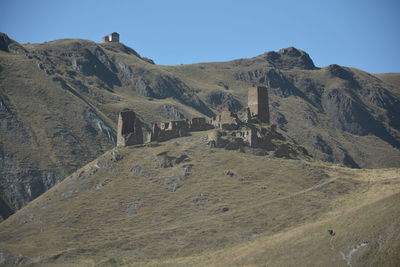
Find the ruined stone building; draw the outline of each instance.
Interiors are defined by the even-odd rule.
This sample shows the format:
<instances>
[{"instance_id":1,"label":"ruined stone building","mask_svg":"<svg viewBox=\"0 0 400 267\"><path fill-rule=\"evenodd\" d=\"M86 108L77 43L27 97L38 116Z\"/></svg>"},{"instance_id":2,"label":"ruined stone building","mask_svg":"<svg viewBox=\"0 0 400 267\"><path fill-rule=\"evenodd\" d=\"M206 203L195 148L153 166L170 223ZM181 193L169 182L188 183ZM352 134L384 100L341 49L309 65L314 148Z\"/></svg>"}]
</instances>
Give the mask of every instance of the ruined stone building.
<instances>
[{"instance_id":1,"label":"ruined stone building","mask_svg":"<svg viewBox=\"0 0 400 267\"><path fill-rule=\"evenodd\" d=\"M270 123L269 101L268 96L268 88L261 86L248 88L248 107L236 113L232 112L227 108L223 109L212 122L215 127L219 129L209 134L209 141L210 145L218 147L228 147L229 149L244 146L266 148L264 149L271 148L271 141L273 138L280 139L280 135L276 133L276 129L275 125L268 125L267 128L261 126L257 123Z\"/></svg>"},{"instance_id":2,"label":"ruined stone building","mask_svg":"<svg viewBox=\"0 0 400 267\"><path fill-rule=\"evenodd\" d=\"M146 134L145 142L160 141L165 141L174 138L185 136L192 131L199 131L208 130L214 128L218 128L224 130L235 131L229 134L237 141L241 139L243 144L255 147L269 142L270 137L265 128L258 128L252 123L257 123L261 122L266 123L270 123L270 118L267 87L258 86L248 89L248 108L238 113L231 112L228 108L223 109L215 119L210 121L203 117L184 120L176 120L153 125L152 130ZM118 120L117 141L117 146L126 146L144 143L143 133L140 121L131 109L120 112ZM244 119L240 115L241 113L245 114ZM271 132L276 132L271 127ZM214 140L216 144L219 140Z\"/></svg>"},{"instance_id":3,"label":"ruined stone building","mask_svg":"<svg viewBox=\"0 0 400 267\"><path fill-rule=\"evenodd\" d=\"M213 128L211 124L211 122L207 121L207 119L203 117L198 117L200 118L193 118L189 120L186 120L188 126L188 130L191 131L200 131L207 130Z\"/></svg>"},{"instance_id":4,"label":"ruined stone building","mask_svg":"<svg viewBox=\"0 0 400 267\"><path fill-rule=\"evenodd\" d=\"M238 125L238 121L237 116L226 107L220 112L212 122L213 125L217 128L228 130L232 130L237 129Z\"/></svg>"},{"instance_id":5,"label":"ruined stone building","mask_svg":"<svg viewBox=\"0 0 400 267\"><path fill-rule=\"evenodd\" d=\"M268 123L270 122L269 101L268 96L268 91L267 87L261 86L257 86L248 89L248 107L250 112L250 116L257 119L261 122Z\"/></svg>"},{"instance_id":6,"label":"ruined stone building","mask_svg":"<svg viewBox=\"0 0 400 267\"><path fill-rule=\"evenodd\" d=\"M165 141L174 138L185 136L192 131L201 131L213 128L213 126L208 122L206 118L195 118L184 120L177 120L166 122L161 122L160 125L154 124L151 131L147 132L144 141L141 122L133 110L124 110L119 113L117 132L117 146L127 146L139 144L155 141Z\"/></svg>"},{"instance_id":7,"label":"ruined stone building","mask_svg":"<svg viewBox=\"0 0 400 267\"><path fill-rule=\"evenodd\" d=\"M117 146L126 146L138 144L143 144L143 134L140 120L137 117L134 111L130 110L124 110L119 113L117 131Z\"/></svg>"},{"instance_id":8,"label":"ruined stone building","mask_svg":"<svg viewBox=\"0 0 400 267\"><path fill-rule=\"evenodd\" d=\"M178 120L176 121L164 122L160 123L160 127L156 124L153 125L153 129L149 134L148 132L147 142L158 141L165 141L170 139L184 136L188 134L188 128L185 120Z\"/></svg>"},{"instance_id":9,"label":"ruined stone building","mask_svg":"<svg viewBox=\"0 0 400 267\"><path fill-rule=\"evenodd\" d=\"M248 107L239 111L240 112L235 113L231 111L227 107L222 110L215 118L212 122L213 126L220 129L229 130L235 130L243 126L247 123L253 122L258 123L270 123L269 100L268 95L268 91L267 87L261 86L256 87L248 88Z\"/></svg>"},{"instance_id":10,"label":"ruined stone building","mask_svg":"<svg viewBox=\"0 0 400 267\"><path fill-rule=\"evenodd\" d=\"M193 119L182 120L178 120L166 122L161 122L159 126L154 123L152 131L148 133L147 142L158 141L165 141L170 139L188 135L189 131L200 131L207 130L212 128L211 124L207 122L206 118L191 118Z\"/></svg>"},{"instance_id":11,"label":"ruined stone building","mask_svg":"<svg viewBox=\"0 0 400 267\"><path fill-rule=\"evenodd\" d=\"M107 42L119 42L119 37L120 35L116 32L114 32L110 34L103 37L102 38L102 42L106 43Z\"/></svg>"}]
</instances>

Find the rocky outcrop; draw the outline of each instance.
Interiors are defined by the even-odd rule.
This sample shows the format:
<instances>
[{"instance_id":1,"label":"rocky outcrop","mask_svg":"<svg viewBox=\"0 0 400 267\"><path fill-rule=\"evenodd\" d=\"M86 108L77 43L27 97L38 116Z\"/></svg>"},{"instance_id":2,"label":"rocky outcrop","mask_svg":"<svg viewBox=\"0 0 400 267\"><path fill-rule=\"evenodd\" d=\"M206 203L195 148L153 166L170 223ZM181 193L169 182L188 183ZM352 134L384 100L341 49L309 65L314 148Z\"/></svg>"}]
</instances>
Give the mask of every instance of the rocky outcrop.
<instances>
[{"instance_id":1,"label":"rocky outcrop","mask_svg":"<svg viewBox=\"0 0 400 267\"><path fill-rule=\"evenodd\" d=\"M335 121L336 125L346 131L356 134L360 135L364 135L368 134L368 124L374 120L363 105L360 104L360 102L353 98L346 90L335 89L325 94L323 101L324 108L331 118Z\"/></svg>"},{"instance_id":2,"label":"rocky outcrop","mask_svg":"<svg viewBox=\"0 0 400 267\"><path fill-rule=\"evenodd\" d=\"M64 178L64 174L59 173L55 170L26 170L22 168L15 167L12 158L7 158L7 166L2 173L3 177L0 182L0 191L1 195L0 200L0 217L5 219L34 199L52 187Z\"/></svg>"},{"instance_id":3,"label":"rocky outcrop","mask_svg":"<svg viewBox=\"0 0 400 267\"><path fill-rule=\"evenodd\" d=\"M98 116L98 115L93 109L89 108L87 108L84 112L83 116L85 119L87 123L85 127L85 131L89 134L94 137L97 136L103 136L107 138L110 142L114 143L116 140L116 134L114 130L102 119Z\"/></svg>"},{"instance_id":4,"label":"rocky outcrop","mask_svg":"<svg viewBox=\"0 0 400 267\"><path fill-rule=\"evenodd\" d=\"M301 154L303 157L309 155L306 149L305 148L294 144L288 143L281 143L274 152L274 156L280 158L286 158L291 159L298 158Z\"/></svg>"},{"instance_id":5,"label":"rocky outcrop","mask_svg":"<svg viewBox=\"0 0 400 267\"><path fill-rule=\"evenodd\" d=\"M57 79L61 79L68 83L73 84L85 92L93 95L91 88L94 84L99 87L112 92L115 86L119 86L130 87L140 95L147 97L160 99L173 98L186 105L190 106L209 117L214 115L210 108L201 100L193 90L178 78L166 72L151 71L147 68L143 66L125 62L123 58L116 56L110 57L105 51L120 52L137 57L141 60L151 64L155 64L150 60L142 57L134 50L120 43L104 43L100 45L92 42L85 41L79 42L68 40L53 41L53 45L59 49L48 49L40 46L29 52L29 57L36 60L39 68L44 71L49 75L58 74ZM61 62L70 69L66 71L68 78L59 76L64 75L64 70L59 68L55 62ZM79 75L86 78L77 77ZM78 79L85 80L83 82Z\"/></svg>"},{"instance_id":6,"label":"rocky outcrop","mask_svg":"<svg viewBox=\"0 0 400 267\"><path fill-rule=\"evenodd\" d=\"M269 68L274 68L282 70L293 70L297 69L304 70L312 70L317 69L309 55L304 51L301 50L294 47L290 47L279 50L278 52L273 51L267 52L256 57L248 59L242 59L231 61L236 66L247 67L260 64L265 65Z\"/></svg>"},{"instance_id":7,"label":"rocky outcrop","mask_svg":"<svg viewBox=\"0 0 400 267\"><path fill-rule=\"evenodd\" d=\"M323 105L325 110L332 120L337 126L345 131L358 135L363 135L372 134L378 136L378 137L396 147L400 147L400 141L398 140L388 131L383 123L374 117L368 107L351 91L338 89L335 89L326 93L323 98Z\"/></svg>"},{"instance_id":8,"label":"rocky outcrop","mask_svg":"<svg viewBox=\"0 0 400 267\"><path fill-rule=\"evenodd\" d=\"M146 57L143 57L137 52L133 49L119 42L106 42L108 43L104 43L98 44L102 47L110 51L115 52L121 52L129 55L133 55L146 62L150 64L155 64L153 60Z\"/></svg>"},{"instance_id":9,"label":"rocky outcrop","mask_svg":"<svg viewBox=\"0 0 400 267\"><path fill-rule=\"evenodd\" d=\"M267 69L258 69L250 70L246 72L242 72L234 73L233 75L235 79L255 84L268 86L270 92L280 97L298 96L303 98L310 102L305 94L295 86L293 84L279 69L269 68Z\"/></svg>"},{"instance_id":10,"label":"rocky outcrop","mask_svg":"<svg viewBox=\"0 0 400 267\"><path fill-rule=\"evenodd\" d=\"M309 70L316 69L315 65L309 55L305 52L301 50L291 47L282 49L277 52L268 52L260 56L274 67L281 69L290 69L297 68Z\"/></svg>"},{"instance_id":11,"label":"rocky outcrop","mask_svg":"<svg viewBox=\"0 0 400 267\"><path fill-rule=\"evenodd\" d=\"M113 86L120 86L121 84L116 73L116 68L113 63L109 60L107 56L100 47L94 47L92 51L88 49L84 49L81 53L75 54L72 60L72 68L77 71L87 76L95 76L106 84L107 84L109 88L113 88Z\"/></svg>"},{"instance_id":12,"label":"rocky outcrop","mask_svg":"<svg viewBox=\"0 0 400 267\"><path fill-rule=\"evenodd\" d=\"M206 104L198 97L194 91L178 78L168 74L156 73L152 73L149 71L140 67L136 67L130 66L120 60L116 60L116 65L120 79L125 86L131 87L138 93L143 96L160 99L171 98L177 99L182 103L189 106L210 117L212 117L214 114Z\"/></svg>"},{"instance_id":13,"label":"rocky outcrop","mask_svg":"<svg viewBox=\"0 0 400 267\"><path fill-rule=\"evenodd\" d=\"M173 105L165 104L159 108L160 115L165 118L172 120L181 120L185 118L184 114L183 113L179 108Z\"/></svg>"},{"instance_id":14,"label":"rocky outcrop","mask_svg":"<svg viewBox=\"0 0 400 267\"><path fill-rule=\"evenodd\" d=\"M214 108L219 109L225 107L234 112L236 112L243 108L242 104L235 98L232 94L221 91L212 91L207 94L206 93L205 99L206 103L207 103Z\"/></svg>"},{"instance_id":15,"label":"rocky outcrop","mask_svg":"<svg viewBox=\"0 0 400 267\"><path fill-rule=\"evenodd\" d=\"M18 54L26 54L27 52L19 43L8 37L8 35L0 32L0 50L7 52Z\"/></svg>"}]
</instances>

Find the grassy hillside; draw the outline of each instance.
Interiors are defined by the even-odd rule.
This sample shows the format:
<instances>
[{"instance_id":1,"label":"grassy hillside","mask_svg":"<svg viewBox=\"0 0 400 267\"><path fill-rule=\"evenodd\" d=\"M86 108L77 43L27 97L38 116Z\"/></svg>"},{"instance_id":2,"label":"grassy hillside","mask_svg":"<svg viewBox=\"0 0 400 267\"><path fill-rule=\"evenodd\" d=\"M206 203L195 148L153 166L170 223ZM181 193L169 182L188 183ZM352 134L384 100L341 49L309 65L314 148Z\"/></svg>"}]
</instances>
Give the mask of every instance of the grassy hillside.
<instances>
[{"instance_id":1,"label":"grassy hillside","mask_svg":"<svg viewBox=\"0 0 400 267\"><path fill-rule=\"evenodd\" d=\"M382 73L380 74L374 74L374 75L386 83L392 86L393 89L392 89L395 93L400 94L400 74L398 73Z\"/></svg>"},{"instance_id":2,"label":"grassy hillside","mask_svg":"<svg viewBox=\"0 0 400 267\"><path fill-rule=\"evenodd\" d=\"M65 51L74 51L75 45L79 46L77 55L98 46L90 41L62 40L41 45L27 45L27 50L32 51L24 55L0 51L0 118L1 122L0 133L0 216L5 218L60 181L66 176L114 146L115 140L116 116L122 108L133 108L145 123L144 126L170 119L177 114L188 117L201 114L171 98L157 100L138 95L132 88L121 86L112 90L101 78L107 81L107 73L101 73L100 78L93 74L75 72L70 63L66 63L62 57L69 58ZM131 57L144 64L151 65L134 56ZM90 64L89 70L82 69L89 72L91 67L96 68ZM52 58L49 51L55 54Z\"/></svg>"},{"instance_id":3,"label":"grassy hillside","mask_svg":"<svg viewBox=\"0 0 400 267\"><path fill-rule=\"evenodd\" d=\"M68 175L114 146L117 113L124 108L132 108L143 122L145 129L149 129L154 122L202 116L214 116L224 105L236 110L246 106L247 88L254 85L267 85L270 89L270 106L272 121L287 138L307 148L314 158L355 168L377 168L400 167L400 96L398 92L396 74L374 76L360 70L333 65L322 68L316 67L307 53L292 47L262 54L253 58L224 62L169 66L156 65L151 60L141 57L137 52L121 43L98 44L87 40L77 39L64 39L38 44L21 45L10 39L4 33L0 36L0 214L4 219Z\"/></svg>"},{"instance_id":4,"label":"grassy hillside","mask_svg":"<svg viewBox=\"0 0 400 267\"><path fill-rule=\"evenodd\" d=\"M201 88L200 95L204 96L211 92L220 91L233 94L246 107L247 95L247 88L257 84L267 84L270 88L270 103L273 123L277 124L281 131L289 137L306 147L316 158L330 162L339 162L351 167L373 168L384 167L397 167L400 160L399 149L399 127L398 122L400 106L399 96L393 89L394 79L389 83L386 79L381 81L369 74L359 70L332 65L324 68L304 69L298 67L278 69L260 56L256 58L217 63L206 63L178 66L167 66L163 67L177 76L193 88ZM390 110L383 110L390 105Z\"/></svg>"},{"instance_id":5,"label":"grassy hillside","mask_svg":"<svg viewBox=\"0 0 400 267\"><path fill-rule=\"evenodd\" d=\"M206 146L206 132L197 132L192 136L174 139L164 143L113 149L74 173L5 221L0 224L0 250L5 263L16 262L31 263L35 266L128 266L215 266L270 265L275 266L306 265L346 266L347 261L355 266L375 265L390 266L399 260L397 251L400 245L398 233L399 221L400 174L398 169L364 170L349 169L316 161L288 160L258 156L220 149L211 149ZM331 230L335 233L332 237L327 230Z\"/></svg>"}]
</instances>

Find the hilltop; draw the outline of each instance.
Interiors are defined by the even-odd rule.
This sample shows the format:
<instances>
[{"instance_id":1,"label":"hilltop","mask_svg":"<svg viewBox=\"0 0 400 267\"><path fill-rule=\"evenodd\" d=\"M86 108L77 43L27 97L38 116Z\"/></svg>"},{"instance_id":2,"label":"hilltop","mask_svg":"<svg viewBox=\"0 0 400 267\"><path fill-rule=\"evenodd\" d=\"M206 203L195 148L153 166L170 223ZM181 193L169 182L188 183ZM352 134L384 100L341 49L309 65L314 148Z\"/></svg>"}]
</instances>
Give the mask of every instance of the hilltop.
<instances>
[{"instance_id":1,"label":"hilltop","mask_svg":"<svg viewBox=\"0 0 400 267\"><path fill-rule=\"evenodd\" d=\"M72 172L83 166L114 146L117 113L124 108L133 109L148 130L153 123L167 120L206 116L214 116L222 106L237 110L245 106L248 87L261 84L269 86L272 120L287 139L304 146L315 159L355 168L378 168L399 167L400 157L400 95L397 74L387 74L373 75L357 69L333 65L322 68L315 66L310 56L305 52L292 47L262 54L253 58L224 62L169 66L158 65L121 43L95 43L91 41L78 39L65 39L39 44L19 44L2 33L0 40L0 113L1 118L0 151L1 162L0 195L0 215L5 218L59 182Z\"/></svg>"}]
</instances>

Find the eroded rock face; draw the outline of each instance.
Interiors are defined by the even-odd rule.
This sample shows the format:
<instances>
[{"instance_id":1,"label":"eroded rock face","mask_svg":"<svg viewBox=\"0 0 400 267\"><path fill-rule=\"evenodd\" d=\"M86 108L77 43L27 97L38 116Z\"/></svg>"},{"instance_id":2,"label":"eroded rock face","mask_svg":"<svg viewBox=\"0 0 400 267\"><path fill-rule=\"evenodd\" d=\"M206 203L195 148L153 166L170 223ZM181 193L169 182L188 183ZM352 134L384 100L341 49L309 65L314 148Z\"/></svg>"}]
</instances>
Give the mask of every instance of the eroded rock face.
<instances>
[{"instance_id":1,"label":"eroded rock face","mask_svg":"<svg viewBox=\"0 0 400 267\"><path fill-rule=\"evenodd\" d=\"M121 83L116 74L116 68L113 62L110 61L108 57L100 47L97 46L91 49L85 49L80 53L75 53L72 60L72 65L73 69L80 72L84 75L89 76L96 76L107 85L110 90L115 86L120 86Z\"/></svg>"},{"instance_id":2,"label":"eroded rock face","mask_svg":"<svg viewBox=\"0 0 400 267\"><path fill-rule=\"evenodd\" d=\"M121 60L116 60L117 73L123 85L131 87L139 94L143 96L159 99L174 98L187 105L212 118L214 114L206 104L197 96L195 92L191 89L182 81L178 78L171 75L160 73L152 73L141 67L131 67Z\"/></svg>"},{"instance_id":3,"label":"eroded rock face","mask_svg":"<svg viewBox=\"0 0 400 267\"><path fill-rule=\"evenodd\" d=\"M342 67L336 64L332 64L327 67L327 71L333 76L340 78L344 80L352 80L354 75L349 71Z\"/></svg>"},{"instance_id":4,"label":"eroded rock face","mask_svg":"<svg viewBox=\"0 0 400 267\"><path fill-rule=\"evenodd\" d=\"M0 50L7 52L15 53L20 54L24 54L27 52L19 43L8 37L8 35L3 33L0 33Z\"/></svg>"},{"instance_id":5,"label":"eroded rock face","mask_svg":"<svg viewBox=\"0 0 400 267\"><path fill-rule=\"evenodd\" d=\"M160 115L168 119L175 120L181 120L185 118L185 117L182 111L177 107L173 105L165 104L161 106L159 110L160 110Z\"/></svg>"},{"instance_id":6,"label":"eroded rock face","mask_svg":"<svg viewBox=\"0 0 400 267\"><path fill-rule=\"evenodd\" d=\"M347 90L334 89L323 96L323 105L326 111L337 126L345 131L358 135L362 135L373 134L381 138L395 147L400 147L400 142L394 138L381 121L377 120L368 109L367 106L362 103L355 94Z\"/></svg>"},{"instance_id":7,"label":"eroded rock face","mask_svg":"<svg viewBox=\"0 0 400 267\"><path fill-rule=\"evenodd\" d=\"M287 159L296 158L302 154L308 156L308 152L303 147L299 146L289 143L281 143L274 152L274 156L281 158L289 158Z\"/></svg>"},{"instance_id":8,"label":"eroded rock face","mask_svg":"<svg viewBox=\"0 0 400 267\"><path fill-rule=\"evenodd\" d=\"M153 60L145 57L143 57L133 49L129 47L124 45L123 43L117 42L110 42L106 43L101 43L100 46L105 49L109 50L113 52L120 52L125 53L129 55L133 55L141 59L146 62L151 64L155 64Z\"/></svg>"},{"instance_id":9,"label":"eroded rock face","mask_svg":"<svg viewBox=\"0 0 400 267\"><path fill-rule=\"evenodd\" d=\"M3 159L7 162L4 168L4 173L0 172L3 178L0 181L0 218L6 219L16 211L24 206L29 202L42 194L60 181L64 176L55 171L47 170L27 170L14 166L13 159L8 157Z\"/></svg>"},{"instance_id":10,"label":"eroded rock face","mask_svg":"<svg viewBox=\"0 0 400 267\"><path fill-rule=\"evenodd\" d=\"M85 128L85 131L89 134L93 136L102 136L100 135L106 136L108 140L114 143L116 139L115 131L109 126L108 126L106 122L100 118L94 110L90 108L87 108L84 112L83 116L87 122L87 124Z\"/></svg>"},{"instance_id":11,"label":"eroded rock face","mask_svg":"<svg viewBox=\"0 0 400 267\"><path fill-rule=\"evenodd\" d=\"M282 49L277 52L270 52L266 53L264 58L268 61L272 63L277 67L282 69L286 69L299 68L304 69L311 70L316 68L312 60L307 53L301 50L291 47Z\"/></svg>"},{"instance_id":12,"label":"eroded rock face","mask_svg":"<svg viewBox=\"0 0 400 267\"><path fill-rule=\"evenodd\" d=\"M235 73L233 75L235 79L240 80L246 82L250 82L261 85L266 85L269 89L271 93L280 97L285 97L294 96L305 97L303 92L302 92L292 84L290 80L278 69L273 68L267 69L257 69L250 70L245 72L241 72Z\"/></svg>"},{"instance_id":13,"label":"eroded rock face","mask_svg":"<svg viewBox=\"0 0 400 267\"><path fill-rule=\"evenodd\" d=\"M143 96L160 99L169 98L173 98L189 106L210 117L214 115L210 108L199 98L195 92L180 79L171 74L157 71L151 71L145 66L132 64L129 62L125 62L123 58L110 56L107 51L119 52L134 56L147 63L154 64L153 61L142 57L134 50L119 43L106 43L101 45L87 41L77 42L72 41L55 44L56 49L51 49L39 46L34 49L29 51L29 57L36 60L38 68L44 71L49 75L68 73L69 79L65 82L73 84L87 93L92 94L90 89L94 84L99 87L107 90L113 92L115 87L123 86L131 88L139 94ZM91 79L81 79L85 82L79 82L79 76L89 77ZM61 65L67 66L67 70L58 68ZM8 49L6 45L4 49Z\"/></svg>"},{"instance_id":14,"label":"eroded rock face","mask_svg":"<svg viewBox=\"0 0 400 267\"><path fill-rule=\"evenodd\" d=\"M324 100L324 106L326 111L334 120L337 124L337 126L345 130L355 134L364 135L368 133L366 128L363 126L369 123L368 121L373 121L373 120L363 106L361 105L354 99L343 90L335 89L325 95Z\"/></svg>"},{"instance_id":15,"label":"eroded rock face","mask_svg":"<svg viewBox=\"0 0 400 267\"><path fill-rule=\"evenodd\" d=\"M213 91L209 93L205 96L205 101L213 107L216 108L220 108L225 107L234 112L236 112L243 108L243 106L232 94L221 91Z\"/></svg>"}]
</instances>

